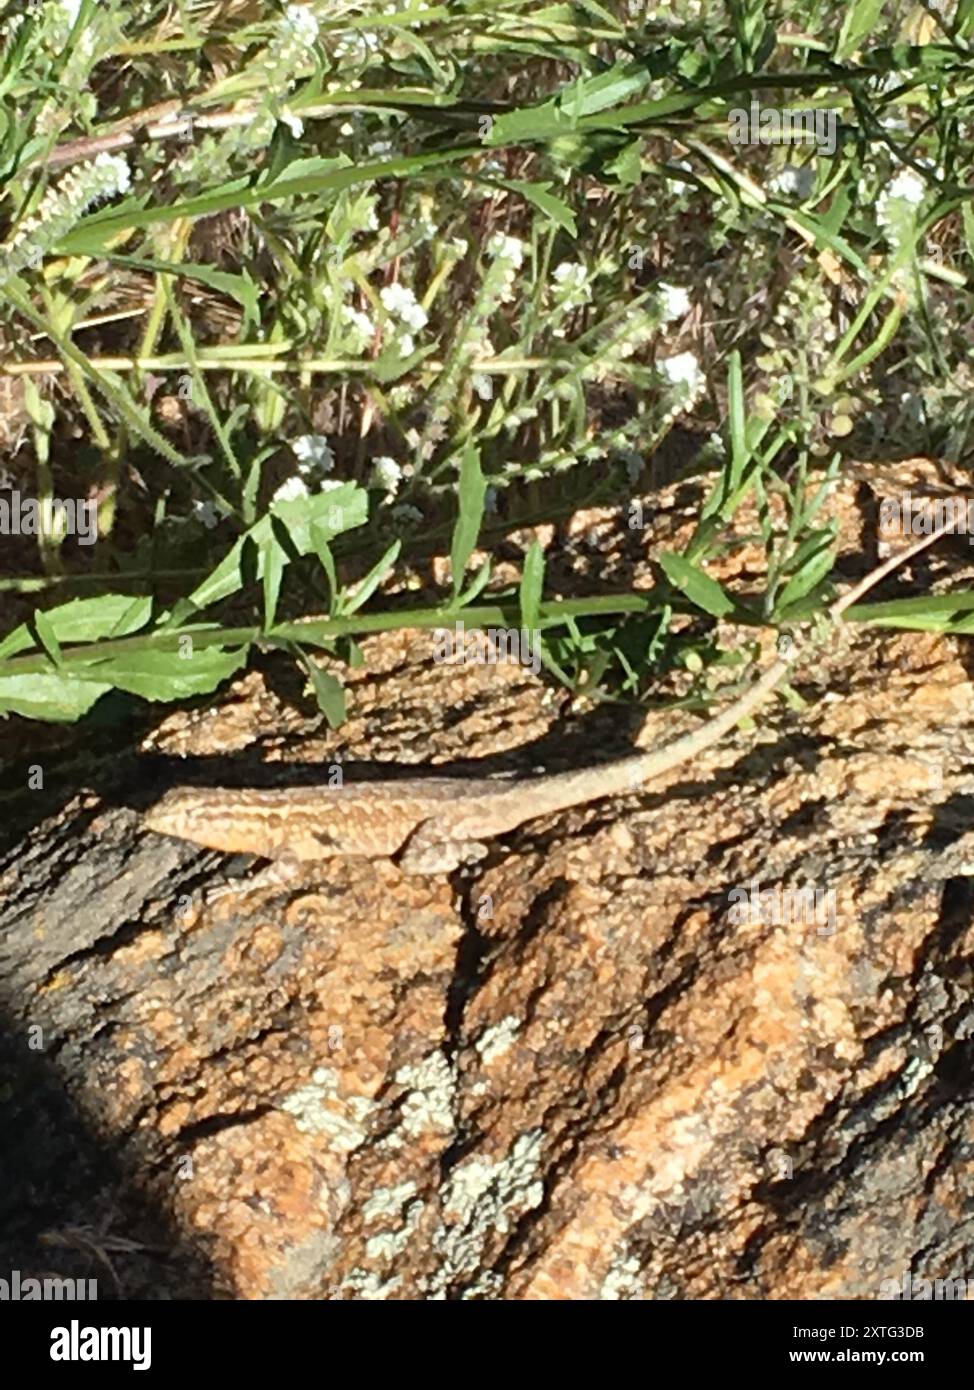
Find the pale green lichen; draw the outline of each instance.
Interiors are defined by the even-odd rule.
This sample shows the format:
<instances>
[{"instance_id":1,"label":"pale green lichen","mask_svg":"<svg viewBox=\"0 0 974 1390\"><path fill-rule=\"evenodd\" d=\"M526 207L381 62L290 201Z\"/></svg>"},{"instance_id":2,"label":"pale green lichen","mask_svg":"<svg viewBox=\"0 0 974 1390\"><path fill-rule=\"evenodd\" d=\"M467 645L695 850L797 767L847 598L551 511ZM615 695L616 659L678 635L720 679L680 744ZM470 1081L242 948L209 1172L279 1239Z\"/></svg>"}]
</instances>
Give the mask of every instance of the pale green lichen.
<instances>
[{"instance_id":1,"label":"pale green lichen","mask_svg":"<svg viewBox=\"0 0 974 1390\"><path fill-rule=\"evenodd\" d=\"M374 1101L361 1095L343 1096L339 1094L339 1074L332 1069L320 1067L315 1070L309 1083L293 1092L281 1101L280 1108L294 1117L298 1129L303 1132L328 1136L332 1150L339 1152L351 1152L365 1142L369 1133L368 1120L376 1107Z\"/></svg>"},{"instance_id":2,"label":"pale green lichen","mask_svg":"<svg viewBox=\"0 0 974 1390\"><path fill-rule=\"evenodd\" d=\"M485 1029L475 1043L476 1049L484 1064L488 1065L494 1060L509 1050L521 1029L524 1020L511 1014L492 1027Z\"/></svg>"}]
</instances>

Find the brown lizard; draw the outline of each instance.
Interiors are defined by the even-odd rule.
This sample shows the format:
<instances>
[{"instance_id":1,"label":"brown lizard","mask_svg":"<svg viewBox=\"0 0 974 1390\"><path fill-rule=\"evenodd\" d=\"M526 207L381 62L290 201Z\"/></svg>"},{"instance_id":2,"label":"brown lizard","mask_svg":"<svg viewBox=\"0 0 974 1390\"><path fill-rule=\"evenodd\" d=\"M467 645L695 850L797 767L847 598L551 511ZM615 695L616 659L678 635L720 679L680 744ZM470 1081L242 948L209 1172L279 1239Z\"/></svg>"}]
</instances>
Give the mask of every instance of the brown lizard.
<instances>
[{"instance_id":1,"label":"brown lizard","mask_svg":"<svg viewBox=\"0 0 974 1390\"><path fill-rule=\"evenodd\" d=\"M232 854L241 852L288 863L326 860L336 856L394 858L404 873L438 874L482 858L488 851L483 841L509 832L528 820L634 789L706 751L768 698L814 641L800 643L786 637L784 651L752 685L700 727L656 749L579 770L512 780L460 779L430 777L342 786L244 790L184 787L171 790L147 813L147 828ZM830 607L828 617L833 620L888 573L937 539L948 529L946 525L880 565Z\"/></svg>"}]
</instances>

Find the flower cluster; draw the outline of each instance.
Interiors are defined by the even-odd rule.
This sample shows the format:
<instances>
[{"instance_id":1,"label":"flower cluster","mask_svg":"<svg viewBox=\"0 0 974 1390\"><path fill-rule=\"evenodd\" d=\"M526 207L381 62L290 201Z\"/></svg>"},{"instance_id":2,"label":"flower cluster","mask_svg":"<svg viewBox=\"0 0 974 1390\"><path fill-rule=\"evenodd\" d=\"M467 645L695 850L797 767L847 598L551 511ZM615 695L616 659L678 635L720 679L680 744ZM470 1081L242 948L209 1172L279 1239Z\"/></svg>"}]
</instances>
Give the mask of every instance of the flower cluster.
<instances>
[{"instance_id":1,"label":"flower cluster","mask_svg":"<svg viewBox=\"0 0 974 1390\"><path fill-rule=\"evenodd\" d=\"M523 264L524 244L521 240L498 231L490 237L485 248L487 256L492 262L492 278L496 277L500 281L499 302L507 302L514 299L514 285L516 274Z\"/></svg>"},{"instance_id":2,"label":"flower cluster","mask_svg":"<svg viewBox=\"0 0 974 1390\"><path fill-rule=\"evenodd\" d=\"M331 472L334 466L335 457L326 437L318 434L310 434L297 437L292 441L292 450L298 461L298 472L301 477L307 478L318 472L325 474Z\"/></svg>"},{"instance_id":3,"label":"flower cluster","mask_svg":"<svg viewBox=\"0 0 974 1390\"><path fill-rule=\"evenodd\" d=\"M657 336L658 328L658 317L639 308L635 308L626 314L620 325L613 327L611 334L600 343L597 355L586 364L581 373L584 379L602 382L611 378L618 370L621 363L631 358L642 347Z\"/></svg>"},{"instance_id":4,"label":"flower cluster","mask_svg":"<svg viewBox=\"0 0 974 1390\"><path fill-rule=\"evenodd\" d=\"M407 357L414 351L414 340L412 334L423 328L428 320L426 312L418 302L412 289L396 282L382 288L379 296L383 306L389 316L390 328L395 344L402 356Z\"/></svg>"},{"instance_id":5,"label":"flower cluster","mask_svg":"<svg viewBox=\"0 0 974 1390\"><path fill-rule=\"evenodd\" d=\"M782 294L770 328L760 333L761 343L769 350L755 359L757 365L769 374L776 383L780 394L790 398L799 374L809 386L826 369L837 334L831 297L820 276L811 272L795 275ZM795 343L801 343L801 353L796 351Z\"/></svg>"},{"instance_id":6,"label":"flower cluster","mask_svg":"<svg viewBox=\"0 0 974 1390\"><path fill-rule=\"evenodd\" d=\"M293 85L295 79L295 70L308 62L310 52L319 36L319 21L308 7L290 4L286 9L261 61L269 91L282 79L287 86Z\"/></svg>"},{"instance_id":7,"label":"flower cluster","mask_svg":"<svg viewBox=\"0 0 974 1390\"><path fill-rule=\"evenodd\" d=\"M369 483L370 487L384 490L388 500L395 496L399 489L404 475L404 470L392 457L383 455L374 458Z\"/></svg>"},{"instance_id":8,"label":"flower cluster","mask_svg":"<svg viewBox=\"0 0 974 1390\"><path fill-rule=\"evenodd\" d=\"M690 310L691 304L688 292L682 287L662 283L657 287L662 299L662 314L664 323L684 318Z\"/></svg>"},{"instance_id":9,"label":"flower cluster","mask_svg":"<svg viewBox=\"0 0 974 1390\"><path fill-rule=\"evenodd\" d=\"M787 164L769 178L767 185L769 191L780 196L796 197L801 202L810 196L815 186L815 171L814 164L797 165Z\"/></svg>"},{"instance_id":10,"label":"flower cluster","mask_svg":"<svg viewBox=\"0 0 974 1390\"><path fill-rule=\"evenodd\" d=\"M123 157L102 152L92 161L79 165L64 176L57 185L47 190L34 214L17 227L12 238L0 250L0 275L5 279L25 268L38 265L45 253L70 231L87 209L98 200L126 193L132 185L129 166Z\"/></svg>"},{"instance_id":11,"label":"flower cluster","mask_svg":"<svg viewBox=\"0 0 974 1390\"><path fill-rule=\"evenodd\" d=\"M591 300L591 284L589 274L584 265L576 262L563 262L554 268L552 275L553 282L554 318L551 331L555 337L564 338L567 332L566 322L572 310L583 307Z\"/></svg>"},{"instance_id":12,"label":"flower cluster","mask_svg":"<svg viewBox=\"0 0 974 1390\"><path fill-rule=\"evenodd\" d=\"M926 190L922 179L913 171L905 169L899 172L881 193L876 206L876 220L883 229L889 244L894 250L911 236L916 222L917 210L925 195Z\"/></svg>"},{"instance_id":13,"label":"flower cluster","mask_svg":"<svg viewBox=\"0 0 974 1390\"><path fill-rule=\"evenodd\" d=\"M342 344L343 352L350 356L357 356L367 350L374 340L376 330L374 324L367 314L349 305L343 305L341 309L342 331Z\"/></svg>"},{"instance_id":14,"label":"flower cluster","mask_svg":"<svg viewBox=\"0 0 974 1390\"><path fill-rule=\"evenodd\" d=\"M235 160L247 159L252 160L255 153L267 147L273 137L278 118L272 111L258 110L247 124L228 128L216 134L207 133L179 157L169 168L178 185L204 180L213 180L231 177Z\"/></svg>"},{"instance_id":15,"label":"flower cluster","mask_svg":"<svg viewBox=\"0 0 974 1390\"><path fill-rule=\"evenodd\" d=\"M703 387L705 379L696 356L688 351L662 360L658 364L660 370L670 384L684 387L687 396L695 400L699 395Z\"/></svg>"},{"instance_id":16,"label":"flower cluster","mask_svg":"<svg viewBox=\"0 0 974 1390\"><path fill-rule=\"evenodd\" d=\"M333 50L333 57L337 60L365 60L378 51L380 46L378 37L374 34L362 31L353 31L339 39Z\"/></svg>"}]
</instances>

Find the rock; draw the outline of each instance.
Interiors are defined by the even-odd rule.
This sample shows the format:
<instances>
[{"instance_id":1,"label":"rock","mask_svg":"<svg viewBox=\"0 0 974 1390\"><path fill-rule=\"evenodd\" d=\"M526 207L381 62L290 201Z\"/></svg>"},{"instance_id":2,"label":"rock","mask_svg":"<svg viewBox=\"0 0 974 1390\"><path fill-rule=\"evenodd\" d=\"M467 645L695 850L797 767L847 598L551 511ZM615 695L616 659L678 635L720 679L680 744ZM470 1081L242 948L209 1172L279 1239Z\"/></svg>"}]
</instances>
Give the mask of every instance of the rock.
<instances>
[{"instance_id":1,"label":"rock","mask_svg":"<svg viewBox=\"0 0 974 1390\"><path fill-rule=\"evenodd\" d=\"M89 1270L126 1296L341 1299L878 1299L885 1280L962 1277L972 1262L971 1041L974 696L962 646L928 633L854 632L796 680L806 708L769 707L753 729L635 795L531 823L494 845L485 863L447 879L404 878L392 864L330 866L316 883L253 888L241 863L230 893L208 898L221 857L141 831L137 811L140 760L120 755L99 776L81 762L58 804L0 860L0 967L7 1017L3 1253L8 1268ZM264 735L265 760L380 759L473 765L471 750L504 767L571 766L627 746L614 710L564 719L527 672L496 667L434 668L425 633L397 633L366 642L367 667L352 678L349 725L323 739L254 671L211 711L169 715L141 750L214 753ZM856 483L837 498L850 576L865 532ZM679 535L684 513L654 498L660 531ZM650 721L643 743L693 721L671 713Z\"/></svg>"}]
</instances>

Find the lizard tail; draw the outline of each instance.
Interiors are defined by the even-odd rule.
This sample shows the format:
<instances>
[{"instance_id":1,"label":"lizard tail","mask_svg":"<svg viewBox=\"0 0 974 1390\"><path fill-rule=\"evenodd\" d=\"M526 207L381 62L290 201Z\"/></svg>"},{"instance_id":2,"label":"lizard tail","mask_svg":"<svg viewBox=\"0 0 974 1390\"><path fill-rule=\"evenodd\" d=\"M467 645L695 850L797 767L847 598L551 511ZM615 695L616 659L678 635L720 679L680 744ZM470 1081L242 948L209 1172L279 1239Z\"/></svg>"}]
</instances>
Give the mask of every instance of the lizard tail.
<instances>
[{"instance_id":1,"label":"lizard tail","mask_svg":"<svg viewBox=\"0 0 974 1390\"><path fill-rule=\"evenodd\" d=\"M797 653L778 658L751 687L698 728L658 748L635 754L598 766L539 778L521 788L527 811L517 822L632 791L677 766L694 759L721 739L768 698L794 664Z\"/></svg>"},{"instance_id":2,"label":"lizard tail","mask_svg":"<svg viewBox=\"0 0 974 1390\"><path fill-rule=\"evenodd\" d=\"M503 833L532 818L634 790L682 763L692 761L724 737L734 726L761 706L808 648L816 645L815 640L800 644L792 638L790 648L780 656L751 687L695 730L656 749L623 758L603 765L536 779L520 786L504 816L505 824L498 824L491 833ZM880 580L940 538L953 524L946 522L869 573L828 608L828 616L834 622Z\"/></svg>"}]
</instances>

